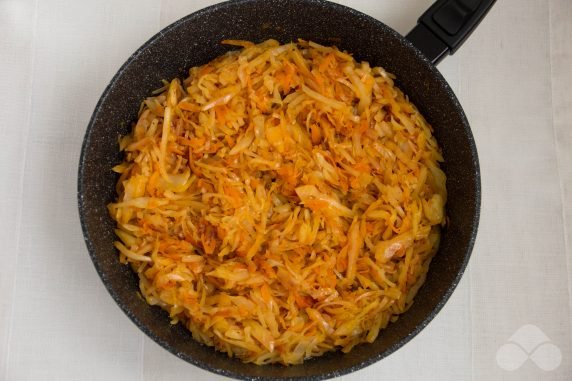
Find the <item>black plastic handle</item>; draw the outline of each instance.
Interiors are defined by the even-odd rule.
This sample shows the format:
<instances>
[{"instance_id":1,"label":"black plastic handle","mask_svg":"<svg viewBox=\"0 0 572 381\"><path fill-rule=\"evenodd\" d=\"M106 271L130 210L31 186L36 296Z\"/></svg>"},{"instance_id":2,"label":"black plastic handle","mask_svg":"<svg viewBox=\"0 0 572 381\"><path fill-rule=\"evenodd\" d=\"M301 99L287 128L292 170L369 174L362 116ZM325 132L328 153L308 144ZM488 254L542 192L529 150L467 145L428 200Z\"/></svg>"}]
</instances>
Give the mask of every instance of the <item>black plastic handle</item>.
<instances>
[{"instance_id":1,"label":"black plastic handle","mask_svg":"<svg viewBox=\"0 0 572 381\"><path fill-rule=\"evenodd\" d=\"M438 0L419 18L417 26L412 31L406 35L407 39L422 52L427 56L432 63L437 64L448 54L453 54L469 36L488 12L496 0Z\"/></svg>"}]
</instances>

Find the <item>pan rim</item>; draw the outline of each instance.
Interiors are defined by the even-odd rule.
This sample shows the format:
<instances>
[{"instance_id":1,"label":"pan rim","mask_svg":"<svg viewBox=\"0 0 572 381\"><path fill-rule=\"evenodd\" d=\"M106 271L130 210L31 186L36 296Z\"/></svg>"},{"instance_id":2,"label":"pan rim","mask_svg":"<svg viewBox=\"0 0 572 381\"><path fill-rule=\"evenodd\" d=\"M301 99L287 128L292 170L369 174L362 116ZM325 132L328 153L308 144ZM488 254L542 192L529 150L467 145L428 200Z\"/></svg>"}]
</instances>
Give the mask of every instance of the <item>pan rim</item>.
<instances>
[{"instance_id":1,"label":"pan rim","mask_svg":"<svg viewBox=\"0 0 572 381\"><path fill-rule=\"evenodd\" d=\"M122 65L114 75L98 100L87 127L81 149L78 171L78 208L83 237L93 264L106 289L120 308L136 326L150 338L175 356L200 368L219 375L245 380L256 380L275 379L270 377L251 376L236 370L231 371L213 367L185 353L177 352L174 347L160 338L130 310L110 283L105 272L99 262L90 235L86 219L85 188L84 180L85 176L86 159L91 142L92 134L103 105L117 82L129 67L143 53L166 34L192 19L198 19L211 12L252 3L258 3L264 0L230 0L203 8L179 19L159 31L138 48ZM452 295L467 267L476 239L480 217L481 189L480 169L476 144L464 111L457 98L443 76L429 60L403 36L382 22L373 17L349 7L324 0L289 0L293 3L308 4L319 4L366 20L393 37L403 45L414 52L435 79L441 83L461 118L469 143L470 154L473 159L474 184L475 192L474 213L469 241L458 271L453 281L448 286L435 306L409 334L390 347L351 366L313 376L287 377L281 379L290 380L306 379L311 380L320 380L345 375L366 367L390 355L410 341L426 327L442 309ZM281 2L278 0L272 0L268 2Z\"/></svg>"}]
</instances>

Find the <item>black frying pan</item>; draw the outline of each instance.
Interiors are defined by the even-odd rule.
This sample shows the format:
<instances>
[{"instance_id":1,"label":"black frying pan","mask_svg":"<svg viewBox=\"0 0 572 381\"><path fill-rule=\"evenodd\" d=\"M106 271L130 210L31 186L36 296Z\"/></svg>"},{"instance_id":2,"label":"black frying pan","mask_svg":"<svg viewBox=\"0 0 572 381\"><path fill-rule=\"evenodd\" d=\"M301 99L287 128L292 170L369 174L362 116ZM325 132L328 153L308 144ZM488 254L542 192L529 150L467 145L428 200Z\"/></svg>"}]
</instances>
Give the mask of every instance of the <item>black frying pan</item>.
<instances>
[{"instance_id":1,"label":"black frying pan","mask_svg":"<svg viewBox=\"0 0 572 381\"><path fill-rule=\"evenodd\" d=\"M79 209L85 240L96 269L113 298L134 323L155 341L180 358L205 369L224 375L243 379L292 378L322 379L348 373L368 365L388 355L406 343L424 328L443 306L457 285L466 266L476 237L480 203L480 174L476 148L467 119L453 92L434 65L447 54L455 51L490 8L495 0L438 0L419 20L419 24L405 38L379 21L350 8L324 1L296 0L241 0L218 4L189 15L161 31L134 53L114 77L97 104L86 133L79 165L78 193ZM417 106L434 128L436 137L443 150L448 191L447 214L450 222L443 233L441 247L433 261L425 284L420 290L411 309L383 331L374 343L356 346L349 354L331 353L295 366L259 366L243 363L196 342L182 325L170 326L168 314L156 307L150 307L138 295L137 278L130 268L119 264L118 255L114 247L114 223L108 215L105 205L115 199L116 176L110 168L123 160L118 150L117 137L128 133L131 123L136 120L140 102L160 85L162 79L187 76L188 68L206 63L230 49L220 44L223 39L243 39L259 42L269 38L287 42L301 38L327 45L335 45L354 54L357 60L367 60L374 66L381 66L398 77L397 84Z\"/></svg>"}]
</instances>

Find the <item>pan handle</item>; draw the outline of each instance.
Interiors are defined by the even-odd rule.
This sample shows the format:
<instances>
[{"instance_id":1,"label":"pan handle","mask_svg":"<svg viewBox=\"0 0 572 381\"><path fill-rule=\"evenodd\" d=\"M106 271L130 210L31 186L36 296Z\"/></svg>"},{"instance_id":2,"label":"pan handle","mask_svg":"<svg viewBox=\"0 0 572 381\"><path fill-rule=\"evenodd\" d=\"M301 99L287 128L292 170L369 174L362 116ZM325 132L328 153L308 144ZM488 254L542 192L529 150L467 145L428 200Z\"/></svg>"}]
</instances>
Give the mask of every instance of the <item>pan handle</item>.
<instances>
[{"instance_id":1,"label":"pan handle","mask_svg":"<svg viewBox=\"0 0 572 381\"><path fill-rule=\"evenodd\" d=\"M488 12L496 0L437 0L418 20L418 24L405 37L424 54L432 63L436 65L448 54L453 54L469 36Z\"/></svg>"}]
</instances>

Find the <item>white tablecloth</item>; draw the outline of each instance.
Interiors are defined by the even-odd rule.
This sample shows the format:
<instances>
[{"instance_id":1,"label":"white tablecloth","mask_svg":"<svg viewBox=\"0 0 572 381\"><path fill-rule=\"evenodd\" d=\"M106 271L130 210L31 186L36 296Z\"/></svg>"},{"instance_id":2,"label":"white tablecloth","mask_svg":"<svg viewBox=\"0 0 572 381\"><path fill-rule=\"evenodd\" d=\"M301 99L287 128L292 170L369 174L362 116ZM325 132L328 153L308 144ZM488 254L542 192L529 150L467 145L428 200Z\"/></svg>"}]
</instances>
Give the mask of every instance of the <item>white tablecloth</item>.
<instances>
[{"instance_id":1,"label":"white tablecloth","mask_svg":"<svg viewBox=\"0 0 572 381\"><path fill-rule=\"evenodd\" d=\"M170 22L216 1L158 0L0 0L0 325L0 380L205 380L217 377L175 358L141 333L115 305L95 272L83 242L76 205L76 172L83 134L97 99L117 69L136 48ZM376 379L399 380L572 380L572 250L572 0L500 0L457 55L447 58L439 67L458 96L471 122L480 155L483 190L481 227L468 271L446 307L422 333L400 350L380 362L348 376L344 380ZM432 0L349 0L340 2L364 11L405 34Z\"/></svg>"}]
</instances>

